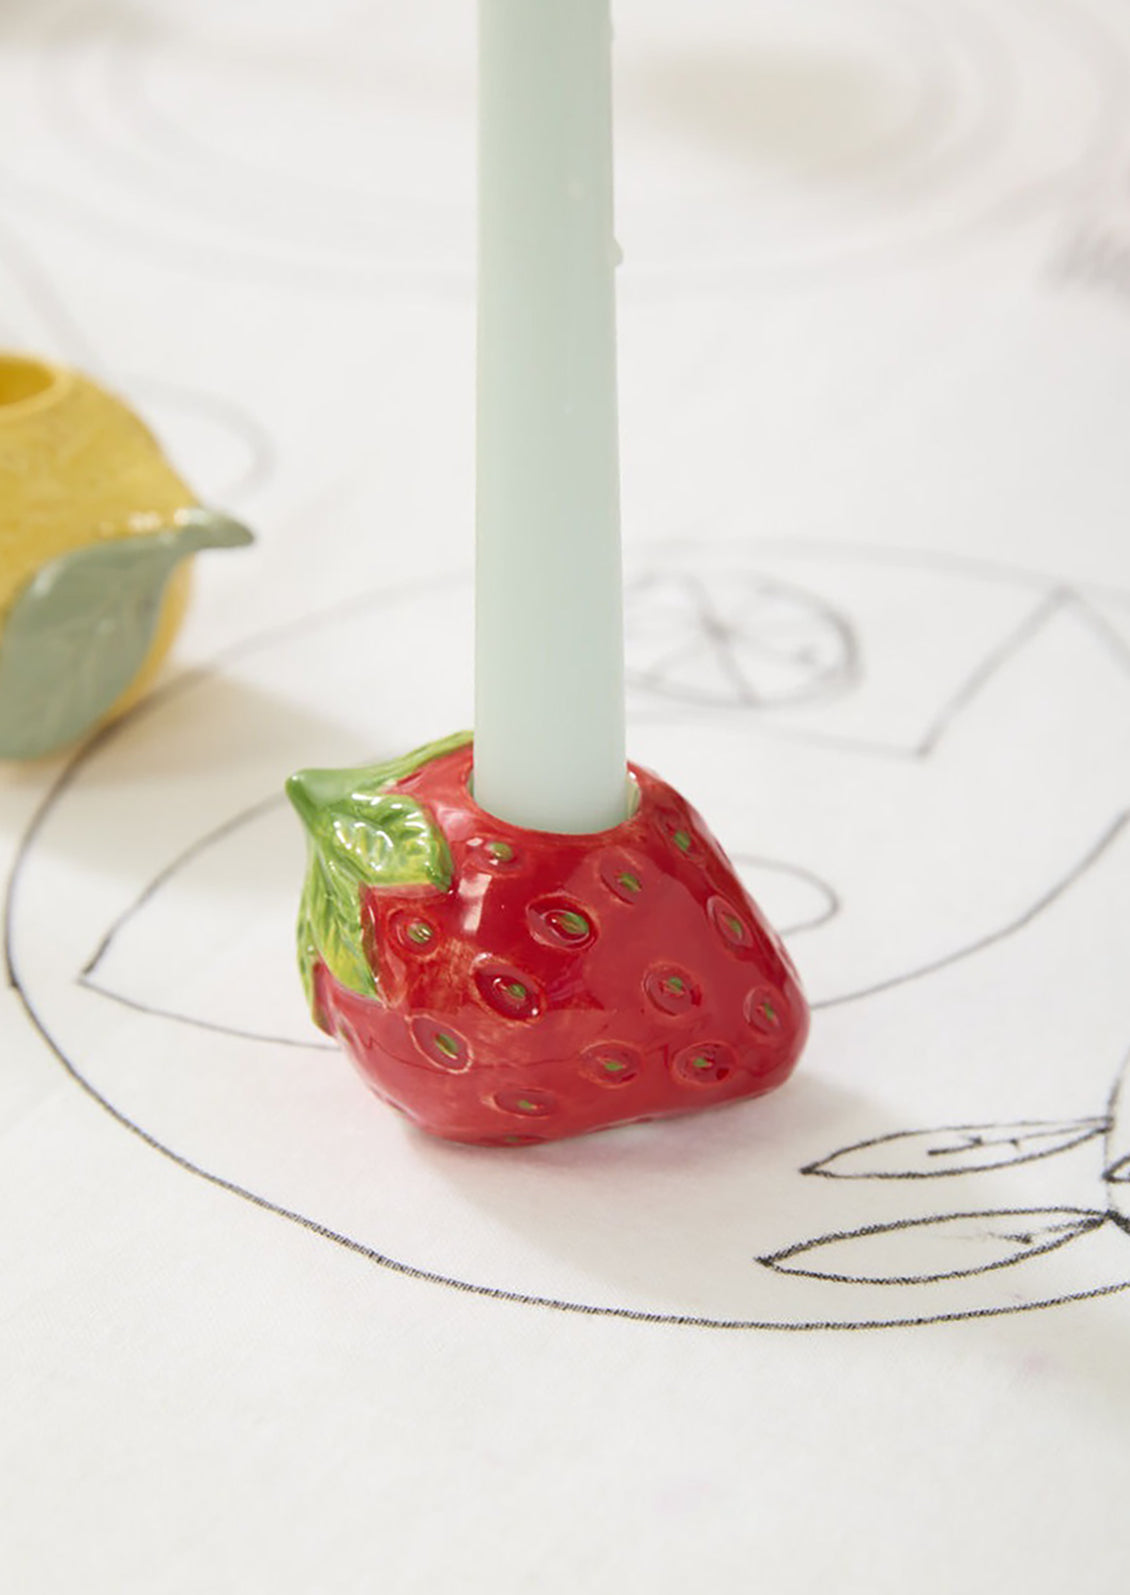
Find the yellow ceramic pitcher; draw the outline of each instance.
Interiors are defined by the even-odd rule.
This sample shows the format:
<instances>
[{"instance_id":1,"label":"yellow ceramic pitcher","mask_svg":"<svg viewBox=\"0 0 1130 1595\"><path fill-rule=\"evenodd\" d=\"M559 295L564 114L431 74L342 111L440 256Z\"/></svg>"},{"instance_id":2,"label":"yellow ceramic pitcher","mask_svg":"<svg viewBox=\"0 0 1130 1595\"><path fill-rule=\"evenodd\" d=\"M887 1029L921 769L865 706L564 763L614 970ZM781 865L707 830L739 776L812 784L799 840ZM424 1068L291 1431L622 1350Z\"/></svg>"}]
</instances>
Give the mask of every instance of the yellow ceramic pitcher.
<instances>
[{"instance_id":1,"label":"yellow ceramic pitcher","mask_svg":"<svg viewBox=\"0 0 1130 1595\"><path fill-rule=\"evenodd\" d=\"M59 749L128 707L149 685L183 617L188 595L190 556L204 548L246 544L251 534L237 522L203 507L167 462L148 428L122 402L79 374L27 356L0 354L0 757L27 759Z\"/></svg>"}]
</instances>

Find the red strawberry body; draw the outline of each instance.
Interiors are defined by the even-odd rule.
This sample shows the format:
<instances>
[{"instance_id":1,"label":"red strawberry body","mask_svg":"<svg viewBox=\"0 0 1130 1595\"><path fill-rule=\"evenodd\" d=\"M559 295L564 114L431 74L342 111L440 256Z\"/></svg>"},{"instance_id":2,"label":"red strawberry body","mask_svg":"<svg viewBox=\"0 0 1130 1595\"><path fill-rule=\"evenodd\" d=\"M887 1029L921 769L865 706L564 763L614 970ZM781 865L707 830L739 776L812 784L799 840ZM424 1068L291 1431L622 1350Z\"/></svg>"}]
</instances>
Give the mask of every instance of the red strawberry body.
<instances>
[{"instance_id":1,"label":"red strawberry body","mask_svg":"<svg viewBox=\"0 0 1130 1595\"><path fill-rule=\"evenodd\" d=\"M442 836L450 855L446 883L360 885L361 942L378 994L350 989L317 957L312 968L314 1008L321 1024L339 1038L373 1089L423 1128L444 1138L483 1144L528 1144L646 1118L683 1113L771 1090L790 1074L808 1033L808 1010L788 957L697 813L669 786L647 770L631 767L639 801L631 818L605 834L574 836L534 832L507 825L477 807L468 791L473 751L467 744L431 758L380 791L417 807Z\"/></svg>"}]
</instances>

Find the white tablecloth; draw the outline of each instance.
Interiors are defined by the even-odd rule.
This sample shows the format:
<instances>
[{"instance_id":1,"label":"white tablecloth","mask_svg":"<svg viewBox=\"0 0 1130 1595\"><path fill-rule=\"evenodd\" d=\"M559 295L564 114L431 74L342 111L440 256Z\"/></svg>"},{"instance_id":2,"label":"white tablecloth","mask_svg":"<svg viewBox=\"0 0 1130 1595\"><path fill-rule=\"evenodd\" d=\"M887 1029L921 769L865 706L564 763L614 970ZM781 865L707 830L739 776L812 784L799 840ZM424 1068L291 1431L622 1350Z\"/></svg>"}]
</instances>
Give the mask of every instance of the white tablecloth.
<instances>
[{"instance_id":1,"label":"white tablecloth","mask_svg":"<svg viewBox=\"0 0 1130 1595\"><path fill-rule=\"evenodd\" d=\"M1130 831L1130 13L1114 0L624 1L616 6L622 418L631 748L702 808L795 952L816 1010L812 1042L795 1080L776 1096L709 1116L503 1155L427 1143L382 1109L307 1022L290 956L303 844L277 794L291 767L398 752L469 722L473 413L473 7L444 3L11 0L0 8L0 342L84 367L132 400L201 495L255 524L255 552L200 560L197 604L157 694L120 728L73 758L0 773L0 836L12 981L0 999L0 1586L19 1595L464 1591L1111 1592L1125 1583L1130 1458L1128 1132L1115 1089L1126 1054Z\"/></svg>"}]
</instances>

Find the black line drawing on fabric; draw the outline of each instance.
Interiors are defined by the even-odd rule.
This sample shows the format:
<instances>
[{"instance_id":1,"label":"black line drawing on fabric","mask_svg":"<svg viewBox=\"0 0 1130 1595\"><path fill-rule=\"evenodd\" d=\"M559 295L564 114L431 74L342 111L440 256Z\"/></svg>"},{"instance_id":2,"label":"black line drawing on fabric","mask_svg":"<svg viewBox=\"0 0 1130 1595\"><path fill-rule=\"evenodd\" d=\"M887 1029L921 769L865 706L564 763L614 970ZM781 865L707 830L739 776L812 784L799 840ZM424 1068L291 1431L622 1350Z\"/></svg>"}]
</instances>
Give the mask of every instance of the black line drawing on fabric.
<instances>
[{"instance_id":1,"label":"black line drawing on fabric","mask_svg":"<svg viewBox=\"0 0 1130 1595\"><path fill-rule=\"evenodd\" d=\"M920 758L929 756L957 715L988 683L994 674L1003 668L1016 653L1066 604L1072 603L1071 592L1054 590L1023 619L1013 633L1003 638L999 646L988 654L980 666L942 709L914 751L915 756Z\"/></svg>"},{"instance_id":2,"label":"black line drawing on fabric","mask_svg":"<svg viewBox=\"0 0 1130 1595\"><path fill-rule=\"evenodd\" d=\"M858 675L857 651L849 623L809 593L739 570L709 582L701 573L671 574L656 567L626 584L624 599L628 684L646 696L697 706L763 709L850 690Z\"/></svg>"},{"instance_id":3,"label":"black line drawing on fabric","mask_svg":"<svg viewBox=\"0 0 1130 1595\"><path fill-rule=\"evenodd\" d=\"M107 932L97 950L79 974L84 984L109 999L173 1021L257 1041L334 1052L334 1045L221 1024L204 1016L175 1011L156 1001L144 1001L102 983L97 977L99 966L119 934L165 884L206 849L239 827L271 812L285 812L283 800L272 798L252 806L248 811L197 842L164 869ZM1014 921L968 946L959 947L935 963L910 970L869 987L824 1000L815 999L811 1005L814 1012L855 1002L922 978L977 954L1021 930L1065 893L1085 871L1099 861L1130 819L1130 814L1123 815L1084 860ZM802 925L780 925L780 934L793 935L820 927L839 911L839 900L825 883L819 882L831 900L828 908L818 917ZM758 859L760 867L783 870L788 867Z\"/></svg>"},{"instance_id":4,"label":"black line drawing on fabric","mask_svg":"<svg viewBox=\"0 0 1130 1595\"><path fill-rule=\"evenodd\" d=\"M214 189L217 180L229 179L235 167L259 195L274 188L276 205L291 209L304 199L308 204L331 196L353 208L372 199L363 186L338 179L350 174L323 171L317 179L282 169L244 151L221 152L201 139L193 125L176 119L164 98L151 90L146 72L148 48L158 41L159 30L134 13L122 13L101 40L107 51L103 78L115 102L127 112L130 128L137 133L137 145L149 152L159 150L170 157L159 173L135 159L132 164L133 174L147 185L185 177L195 168L203 182ZM74 127L80 139L86 131L75 118ZM353 19L350 30L355 33L357 19ZM221 205L227 196L215 194ZM117 151L126 158L130 151ZM239 204L238 194L231 203Z\"/></svg>"},{"instance_id":5,"label":"black line drawing on fabric","mask_svg":"<svg viewBox=\"0 0 1130 1595\"><path fill-rule=\"evenodd\" d=\"M243 462L211 486L212 496L224 502L241 500L269 482L277 470L275 449L269 435L250 411L233 402L225 395L195 389L147 374L137 375L126 372L119 378L124 388L137 397L140 405L160 425L162 411L202 419L225 432L238 443L243 454Z\"/></svg>"},{"instance_id":6,"label":"black line drawing on fabric","mask_svg":"<svg viewBox=\"0 0 1130 1595\"><path fill-rule=\"evenodd\" d=\"M1061 1209L1022 1209L936 1215L925 1219L911 1219L824 1236L759 1260L765 1267L837 1283L863 1283L890 1287L934 1283L1012 1266L1062 1246L1098 1228L1108 1218L1104 1211ZM885 1239L913 1231L918 1246L925 1231L936 1246L940 1257L912 1272L886 1272L881 1263L878 1271L864 1272L856 1260L864 1250L858 1243ZM836 1256L851 1253L853 1273L812 1261L814 1253L821 1259L826 1249ZM796 1258L805 1258L808 1268L795 1263Z\"/></svg>"},{"instance_id":7,"label":"black line drawing on fabric","mask_svg":"<svg viewBox=\"0 0 1130 1595\"><path fill-rule=\"evenodd\" d=\"M188 848L156 877L113 925L79 975L85 984L105 997L181 1023L211 1029L262 1042L309 1047L315 1050L336 1051L332 1045L223 1025L215 1021L169 1009L156 1002L140 1001L101 983L97 976L99 966L120 932L169 880L210 846L234 830L271 812L285 812L283 799L272 798L264 800ZM1088 869L1098 863L1130 819L1129 813L1121 816L1084 859L1016 919L975 942L957 948L934 963L909 969L898 975L859 990L812 1002L813 1012L855 1002L923 978L970 957L1017 933L1063 895ZM797 925L781 924L780 934L792 936L821 927L840 910L839 899L831 888L807 872L800 872L773 861L751 860L745 855L737 855L735 861L782 873L802 873L829 897L828 907L815 918Z\"/></svg>"},{"instance_id":8,"label":"black line drawing on fabric","mask_svg":"<svg viewBox=\"0 0 1130 1595\"><path fill-rule=\"evenodd\" d=\"M855 1143L801 1169L802 1174L840 1179L927 1179L962 1175L1052 1156L1108 1131L1110 1122L1106 1116L1058 1123L1024 1121L1013 1124L963 1125L933 1129L896 1132Z\"/></svg>"},{"instance_id":9,"label":"black line drawing on fabric","mask_svg":"<svg viewBox=\"0 0 1130 1595\"><path fill-rule=\"evenodd\" d=\"M174 1020L267 1042L282 1040L295 1047L305 1045L300 1034L281 1038L276 1029L222 1024L215 1015L193 1015L137 990L122 990L98 972L105 953L117 934L178 872L237 829L284 810L281 797L261 799L209 835L196 839L177 859L166 865L121 917L82 973L89 986L107 997ZM815 1011L852 1002L928 976L1015 935L1067 891L1080 876L1095 866L1120 834L1128 816L1122 813L1047 885L1037 892L1016 913L971 941L947 948L943 956L920 963L909 962L880 980L812 1000ZM782 594L789 626L809 627L809 617L815 617L828 654L851 663L852 680L858 671L856 642L848 622L801 590L726 568L708 576L720 593L769 597L768 605L751 605L753 628L759 615L765 617L768 632L765 650L751 649L753 658L769 655L778 638ZM1033 599L1030 613L976 661L938 715L929 716L930 732L904 755L894 748L888 756L924 760L940 744L942 733L997 673L1037 635L1046 620L1074 601L1071 594L1056 589ZM796 922L780 919L782 934L818 929L842 910L839 894L829 882L800 867L735 850L735 859L760 881L773 874L808 881L817 897L812 911ZM633 591L659 597L665 636L671 636L666 613L668 590L683 590L680 576L645 575L631 585ZM699 574L682 617L700 622L702 604L709 604L708 577ZM779 708L781 704L765 692L755 703L740 698L735 706L744 711ZM629 658L638 656L638 641L633 622L639 607L629 606ZM709 646L715 616L712 611L702 623L702 636ZM831 682L826 698L848 689L841 677ZM692 558L701 566L701 550L695 547ZM808 732L795 733L803 741Z\"/></svg>"},{"instance_id":10,"label":"black line drawing on fabric","mask_svg":"<svg viewBox=\"0 0 1130 1595\"><path fill-rule=\"evenodd\" d=\"M860 35L883 43L885 68L910 104L897 128L881 130L850 160L835 143L823 150L812 195L830 186L872 202L857 213L858 237L851 233L816 251L797 234L776 261L748 245L713 250L689 268L736 280L772 281L782 289L819 279L927 263L971 233L1012 224L1034 210L1061 204L1110 160L1123 128L1130 69L1124 39L1095 12L1077 5L1014 6L990 15L973 7L881 4L865 6ZM213 148L176 114L178 103L194 104L190 84L150 83L162 38L161 25L116 8L77 6L49 15L42 27L40 111L76 162L122 194L125 205L70 191L22 182L18 162L10 161L6 180L25 204L156 258L190 261L200 270L360 292L426 280L432 293L466 292L469 268L463 258L438 259L431 246L399 261L389 252L404 230L365 223L388 209L389 195L357 198L331 172L297 177L256 149ZM650 76L644 61L636 95L651 116L677 122L689 141L713 146L721 172L742 162L741 145L770 136L762 160L804 166L803 151L777 145L783 130L754 126L725 107L763 104L756 73L791 74L803 105L821 101L822 58L761 60L755 32L748 45L751 92L735 93L734 74L745 58L739 48L701 67L706 79L686 81L685 40L669 50L677 64ZM1088 81L1075 102L1087 108L1087 119L1042 171L1007 171L1010 142L1048 85L1038 72L1042 57L1054 52ZM314 256L292 220L319 201L319 233L328 252ZM115 111L114 136L109 136L75 85L96 73L94 104ZM179 219L198 224L164 227L146 212L172 191L180 201ZM644 262L644 275L661 284L689 267L658 254ZM893 80L879 72L860 99L874 105ZM258 234L269 225L277 247L262 250L244 224L253 213ZM1043 103L1043 126L1057 126L1058 101ZM202 238L201 222L243 231ZM849 101L855 60L839 62ZM682 237L713 236L716 230L687 223ZM987 173L996 178L985 193L973 193ZM447 201L448 220L462 202L455 195ZM394 45L383 17L385 51Z\"/></svg>"},{"instance_id":11,"label":"black line drawing on fabric","mask_svg":"<svg viewBox=\"0 0 1130 1595\"><path fill-rule=\"evenodd\" d=\"M730 854L732 861L747 875L754 871L785 876L808 887L812 906L805 912L794 917L778 917L775 928L782 937L793 938L819 928L833 918L840 910L840 900L831 885L810 870L795 864L735 851Z\"/></svg>"},{"instance_id":12,"label":"black line drawing on fabric","mask_svg":"<svg viewBox=\"0 0 1130 1595\"><path fill-rule=\"evenodd\" d=\"M849 692L860 680L863 667L851 622L812 594L743 570L674 573L660 568L638 576L624 587L628 688L652 716L682 708L742 711L771 709ZM1035 592L1030 610L990 648L942 705L912 745L898 749L849 737L842 745L921 760L929 757L955 718L1042 628L1066 607L1079 606L1089 623L1104 630L1114 646L1125 647L1094 613L1082 595L1049 583ZM665 554L695 559L694 545L670 545ZM800 735L820 739L820 732L807 728Z\"/></svg>"},{"instance_id":13,"label":"black line drawing on fabric","mask_svg":"<svg viewBox=\"0 0 1130 1595\"><path fill-rule=\"evenodd\" d=\"M214 152L145 102L136 85L143 55L162 34L161 23L119 6L83 4L64 6L44 19L37 61L38 112L82 171L65 185L24 181L17 162L0 171L0 189L7 188L30 213L61 221L133 256L234 281L265 281L317 292L351 293L367 299L399 286L417 292L423 283L433 295L464 300L472 284L470 210L473 166L459 159L464 143L454 142L450 165L465 167L465 192L446 204L424 200L440 224L432 231L446 241L462 227L467 247L434 259L435 250L388 259L388 243L407 237L421 208L425 182L399 201L387 195L355 194L315 179L302 183L285 164L264 173L232 146ZM76 81L92 69L100 74L98 103L113 108L126 138L111 136L76 91ZM326 126L340 121L332 92L326 96ZM328 193L341 195L337 211L313 203ZM160 160L171 132L182 135L172 140L172 159ZM294 123L289 103L280 112L281 126ZM110 203L90 181L92 177L109 186ZM176 49L177 61L192 61L198 53ZM208 77L205 93L215 96L220 86ZM377 247L357 236L367 230L377 238ZM197 98L191 88L181 98L191 105ZM155 118L164 136L153 140ZM353 133L350 150L364 135Z\"/></svg>"},{"instance_id":14,"label":"black line drawing on fabric","mask_svg":"<svg viewBox=\"0 0 1130 1595\"><path fill-rule=\"evenodd\" d=\"M270 813L290 816L284 796L278 795L259 801L197 840L162 869L114 921L77 977L84 986L113 1002L178 1023L257 1042L337 1054L336 1044L299 1035L282 1035L224 1023L201 1014L186 1013L164 1005L159 999L150 999L116 988L101 977L99 969L121 936L164 888L175 882L179 874L217 844ZM742 855L734 858L738 865L754 871L787 876L807 888L812 909L796 922L780 921L776 927L781 935L791 937L819 928L839 911L838 899L830 887L807 870L775 861Z\"/></svg>"},{"instance_id":15,"label":"black line drawing on fabric","mask_svg":"<svg viewBox=\"0 0 1130 1595\"><path fill-rule=\"evenodd\" d=\"M122 900L92 903L85 921L44 943L42 904L57 851L90 845L87 814L122 756L136 760L175 710L178 739L218 736L229 760L242 743L238 705L220 698L226 673L257 668L271 683L304 679L329 624L342 647L371 638L375 613L390 654L419 631L419 604L463 604L461 578L358 599L230 650L214 667L174 681L75 756L47 796L23 839L5 897L5 942L10 980L26 1015L69 1076L117 1122L192 1174L399 1274L490 1298L592 1315L701 1328L815 1330L954 1322L1102 1296L1130 1288L1124 1196L1130 1159L1116 1090L1104 1114L1086 1109L1106 1066L1081 1040L1059 1114L1025 1110L1014 1083L995 1114L977 1113L986 1077L975 1032L962 1031L970 1062L951 1100L974 1108L941 1130L901 1130L887 1121L881 1094L837 1104L811 1074L749 1112L708 1115L696 1128L649 1126L491 1162L411 1138L393 1114L370 1107L340 1059L321 1058L319 1042L279 1047L250 1027L184 1011L175 1042L163 1012L145 1012L130 989L104 989L116 958L156 945L166 990L191 992L192 947L161 945L181 891L199 903L224 851L278 814L280 799L265 795L259 752L238 781L225 766L210 810L205 783L194 782L192 804ZM753 566L830 601L837 586L899 599L905 585L947 579L947 625L955 592L966 593L976 645L957 671L926 673L935 702L921 705L916 724L936 724L938 699L957 706L928 754L911 760L894 736L881 761L857 749L859 763L926 780L953 737L967 738L1001 672L982 668L1042 605L1046 624L1025 626L1010 658L1069 645L1120 684L1130 673L1120 631L1127 600L958 560L793 546L786 552L746 551ZM929 975L830 1009L839 1037L875 1036L876 1004L891 1004L936 1028L954 1004L932 995L937 980L963 980L1003 1001L1002 958L1016 959L1027 984L1029 960L1116 888L1129 833L1122 808L1072 875L1044 894L1017 925ZM269 1162L254 1180L208 1139L214 1114L245 1116ZM808 942L835 932L852 904L814 858ZM92 1043L123 1004L134 1010L135 1042L150 1063L138 1074ZM881 660L853 691L795 708L798 716L855 713L857 692L883 704ZM640 1199L610 1227L605 1176L613 1140ZM430 1202L459 1200L464 1218L458 1243L412 1218ZM399 1200L366 1217L349 1203L376 1180L395 1182ZM235 879L209 919L222 926L251 905L249 880ZM156 1063L178 1081L166 1099L135 1098ZM865 661L874 655L872 625L842 603ZM937 1189L975 1192L965 1213L931 1199ZM294 977L287 966L260 1005L270 1015ZM784 711L745 709L739 739ZM537 1234L527 1241L520 1216L536 1184ZM752 866L805 857L805 849L748 854ZM499 1222L511 1237L502 1279L495 1262ZM952 683L977 676L979 691L955 695ZM708 710L694 722L698 736L715 724ZM329 1135L335 1157L309 1155ZM572 1277L570 1251L582 1263L583 1283Z\"/></svg>"},{"instance_id":16,"label":"black line drawing on fabric","mask_svg":"<svg viewBox=\"0 0 1130 1595\"><path fill-rule=\"evenodd\" d=\"M979 940L954 950L946 956L875 984L812 1004L815 1010L855 1002L936 973L952 965L987 949L1022 930L1054 903L1103 858L1114 842L1123 834L1130 816L1128 812L1117 817L1111 826L1070 870L1014 920L1000 927Z\"/></svg>"},{"instance_id":17,"label":"black line drawing on fabric","mask_svg":"<svg viewBox=\"0 0 1130 1595\"><path fill-rule=\"evenodd\" d=\"M130 907L109 927L94 953L80 971L80 978L87 980L94 974L122 928L133 915L141 911L145 905L185 864L221 839L264 813L280 807L284 800L281 794L263 800L235 816L191 845L185 852L179 855L154 878Z\"/></svg>"},{"instance_id":18,"label":"black line drawing on fabric","mask_svg":"<svg viewBox=\"0 0 1130 1595\"><path fill-rule=\"evenodd\" d=\"M137 401L139 410L160 426L161 415L153 416L154 407L202 420L230 438L244 458L229 474L209 483L215 499L232 503L264 485L276 470L273 444L258 420L226 396L194 389L161 377L109 368L83 326L78 322L41 261L12 227L0 220L0 272L7 271L17 285L38 327L31 337L23 326L18 329L30 344L50 348L60 358Z\"/></svg>"},{"instance_id":19,"label":"black line drawing on fabric","mask_svg":"<svg viewBox=\"0 0 1130 1595\"><path fill-rule=\"evenodd\" d=\"M293 1047L308 1051L338 1052L334 1043L316 1039L265 1033L221 1023L203 1016L181 1013L155 1002L149 1003L101 983L98 977L99 968L123 930L179 872L216 844L265 814L285 811L286 797L281 794L263 799L199 839L164 868L107 930L94 953L76 977L83 985L112 1001L153 1016L159 1016L174 1022L273 1046Z\"/></svg>"},{"instance_id":20,"label":"black line drawing on fabric","mask_svg":"<svg viewBox=\"0 0 1130 1595\"><path fill-rule=\"evenodd\" d=\"M1121 1157L1102 1171L1109 1198L1104 1209L1048 1208L958 1212L870 1225L851 1231L834 1232L796 1243L758 1259L766 1268L804 1275L837 1284L918 1285L975 1275L1010 1266L1073 1242L1105 1226L1130 1235L1130 1219L1110 1192L1110 1186L1123 1182L1130 1157ZM1056 1124L1029 1121L1008 1125L981 1125L896 1133L857 1143L801 1169L800 1174L859 1180L912 1180L967 1176L1057 1157L1101 1136L1107 1151L1120 1132L1117 1105L1130 1061L1128 1057L1104 1116ZM913 1232L914 1271L904 1271L905 1254L896 1251L897 1264L874 1243L903 1238Z\"/></svg>"}]
</instances>

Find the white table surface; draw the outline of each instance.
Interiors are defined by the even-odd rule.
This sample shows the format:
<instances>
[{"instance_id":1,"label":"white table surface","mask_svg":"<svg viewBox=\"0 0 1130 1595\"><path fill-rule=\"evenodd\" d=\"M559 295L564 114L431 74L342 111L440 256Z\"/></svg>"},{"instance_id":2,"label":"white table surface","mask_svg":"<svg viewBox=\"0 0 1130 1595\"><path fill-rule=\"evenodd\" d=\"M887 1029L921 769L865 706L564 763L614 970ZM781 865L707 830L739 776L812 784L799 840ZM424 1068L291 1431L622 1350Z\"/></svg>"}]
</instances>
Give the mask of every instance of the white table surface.
<instances>
[{"instance_id":1,"label":"white table surface","mask_svg":"<svg viewBox=\"0 0 1130 1595\"><path fill-rule=\"evenodd\" d=\"M426 1144L384 1113L306 1023L289 952L302 842L275 795L293 765L399 751L469 720L473 409L473 7L465 5L226 0L11 0L0 8L0 345L42 352L100 375L147 415L198 492L255 524L255 552L201 560L196 605L158 695L93 751L0 775L0 838L13 982L0 997L0 1587L19 1595L465 1591L1112 1592L1125 1584L1130 1453L1130 1252L1116 1083L1126 1053L1130 838L1130 13L1114 0L625 1L617 6L621 367L631 746L701 807L789 938L817 1010L811 1047L793 1082L774 1098L698 1119L504 1156Z\"/></svg>"}]
</instances>

